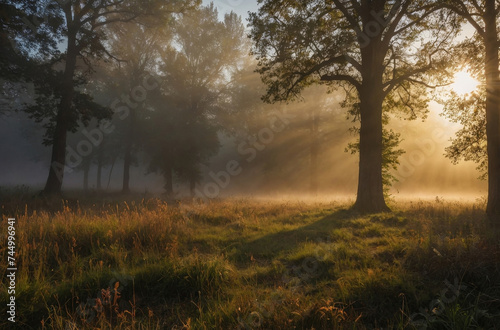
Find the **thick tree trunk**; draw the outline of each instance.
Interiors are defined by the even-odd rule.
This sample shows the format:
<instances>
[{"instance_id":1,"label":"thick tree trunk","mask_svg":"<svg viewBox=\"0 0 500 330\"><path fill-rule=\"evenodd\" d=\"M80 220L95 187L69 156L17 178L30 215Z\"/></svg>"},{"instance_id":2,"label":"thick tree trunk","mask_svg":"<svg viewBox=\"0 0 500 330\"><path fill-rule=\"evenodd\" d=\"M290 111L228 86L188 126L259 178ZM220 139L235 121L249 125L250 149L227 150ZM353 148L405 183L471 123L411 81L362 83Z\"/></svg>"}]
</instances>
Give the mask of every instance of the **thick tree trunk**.
<instances>
[{"instance_id":1,"label":"thick tree trunk","mask_svg":"<svg viewBox=\"0 0 500 330\"><path fill-rule=\"evenodd\" d=\"M318 189L318 161L319 139L318 135L319 133L319 119L318 115L315 110L312 115L311 122L311 134L310 157L310 193L316 196Z\"/></svg>"},{"instance_id":2,"label":"thick tree trunk","mask_svg":"<svg viewBox=\"0 0 500 330\"><path fill-rule=\"evenodd\" d=\"M76 66L77 49L76 48L76 37L69 32L68 40L68 44L64 75L63 76L63 88L61 100L58 109L53 139L51 162L49 173L43 192L43 194L49 195L54 194L60 194L64 176L64 170L66 162L66 144L69 119L72 109L74 90L73 78Z\"/></svg>"},{"instance_id":3,"label":"thick tree trunk","mask_svg":"<svg viewBox=\"0 0 500 330\"><path fill-rule=\"evenodd\" d=\"M389 211L384 198L382 178L382 104L381 100L376 100L381 97L372 95L376 93L369 93L366 97L367 99L361 101L361 113L359 174L357 197L354 207L358 210L364 212L380 212Z\"/></svg>"},{"instance_id":4,"label":"thick tree trunk","mask_svg":"<svg viewBox=\"0 0 500 330\"><path fill-rule=\"evenodd\" d=\"M489 218L497 223L500 219L500 136L499 132L500 128L500 100L498 94L500 90L499 85L499 63L498 48L495 7L495 0L487 0L485 11L485 67L487 92L486 103L486 118L487 122L486 126L487 142L488 166L488 198L486 211Z\"/></svg>"},{"instance_id":5,"label":"thick tree trunk","mask_svg":"<svg viewBox=\"0 0 500 330\"><path fill-rule=\"evenodd\" d=\"M369 46L362 50L363 62L363 82L359 91L360 103L360 119L361 123L360 128L359 173L357 197L354 208L362 212L382 212L389 211L384 198L382 175L382 131L383 127L382 118L383 89L382 84L383 64L383 54L374 40Z\"/></svg>"}]
</instances>

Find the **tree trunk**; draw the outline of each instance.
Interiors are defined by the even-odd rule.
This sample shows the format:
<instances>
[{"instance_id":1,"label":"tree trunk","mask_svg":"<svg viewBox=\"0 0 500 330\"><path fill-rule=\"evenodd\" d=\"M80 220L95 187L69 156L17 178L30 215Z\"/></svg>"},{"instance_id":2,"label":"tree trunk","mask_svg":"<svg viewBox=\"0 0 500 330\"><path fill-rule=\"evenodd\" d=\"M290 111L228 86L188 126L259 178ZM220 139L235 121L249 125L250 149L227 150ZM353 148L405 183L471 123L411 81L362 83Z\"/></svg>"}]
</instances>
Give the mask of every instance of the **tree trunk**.
<instances>
[{"instance_id":1,"label":"tree trunk","mask_svg":"<svg viewBox=\"0 0 500 330\"><path fill-rule=\"evenodd\" d=\"M311 134L310 157L310 193L316 196L318 189L318 160L319 140L318 136L319 132L319 118L316 110L314 110L311 117Z\"/></svg>"},{"instance_id":2,"label":"tree trunk","mask_svg":"<svg viewBox=\"0 0 500 330\"><path fill-rule=\"evenodd\" d=\"M85 192L88 192L89 173L90 168L90 164L91 164L90 160L88 160L84 162L83 174L83 188Z\"/></svg>"},{"instance_id":3,"label":"tree trunk","mask_svg":"<svg viewBox=\"0 0 500 330\"><path fill-rule=\"evenodd\" d=\"M130 168L132 155L131 154L131 149L132 145L131 138L127 138L127 143L125 147L124 161L123 180L122 192L125 193L129 193L130 191Z\"/></svg>"},{"instance_id":4,"label":"tree trunk","mask_svg":"<svg viewBox=\"0 0 500 330\"><path fill-rule=\"evenodd\" d=\"M66 156L66 146L69 118L71 114L73 101L74 89L73 79L76 66L77 49L76 46L76 36L72 33L68 33L68 43L65 67L63 78L63 88L61 100L58 109L56 120L56 124L53 137L52 152L49 173L46 183L42 193L47 195L56 194L60 194L63 181Z\"/></svg>"},{"instance_id":5,"label":"tree trunk","mask_svg":"<svg viewBox=\"0 0 500 330\"><path fill-rule=\"evenodd\" d=\"M196 183L196 179L194 175L192 176L191 176L189 180L190 186L190 194L193 199L196 195L195 193Z\"/></svg>"},{"instance_id":6,"label":"tree trunk","mask_svg":"<svg viewBox=\"0 0 500 330\"><path fill-rule=\"evenodd\" d=\"M118 157L114 156L113 157L110 170L109 172L107 186L106 190L110 189L109 188L110 183L112 174L116 160L116 158Z\"/></svg>"},{"instance_id":7,"label":"tree trunk","mask_svg":"<svg viewBox=\"0 0 500 330\"><path fill-rule=\"evenodd\" d=\"M173 177L172 168L169 166L168 165L164 173L165 184L164 187L166 195L170 197L171 196L173 196Z\"/></svg>"},{"instance_id":8,"label":"tree trunk","mask_svg":"<svg viewBox=\"0 0 500 330\"><path fill-rule=\"evenodd\" d=\"M136 113L134 112L137 111L130 106L129 125L128 133L125 139L126 141L124 159L123 182L122 193L130 193L130 169L132 162L132 152L134 141L135 128L136 122L135 117ZM136 86L137 85L131 85Z\"/></svg>"},{"instance_id":9,"label":"tree trunk","mask_svg":"<svg viewBox=\"0 0 500 330\"><path fill-rule=\"evenodd\" d=\"M489 218L497 223L500 219L500 136L499 131L500 127L500 103L498 97L499 89L498 85L499 81L499 63L498 48L495 7L495 0L487 0L485 10L485 67L487 94L486 101L486 124L487 144L488 166L488 198L486 211Z\"/></svg>"},{"instance_id":10,"label":"tree trunk","mask_svg":"<svg viewBox=\"0 0 500 330\"><path fill-rule=\"evenodd\" d=\"M100 146L99 146L97 162L97 189L99 192L102 188L101 180L102 176L103 158L103 147L102 142Z\"/></svg>"},{"instance_id":11,"label":"tree trunk","mask_svg":"<svg viewBox=\"0 0 500 330\"><path fill-rule=\"evenodd\" d=\"M370 45L362 49L363 80L362 85L359 91L360 103L360 126L359 173L357 197L354 208L362 212L372 213L390 211L385 202L383 189L382 172L382 133L383 125L382 120L383 88L382 82L383 66L383 52L376 46L380 44L373 40Z\"/></svg>"}]
</instances>

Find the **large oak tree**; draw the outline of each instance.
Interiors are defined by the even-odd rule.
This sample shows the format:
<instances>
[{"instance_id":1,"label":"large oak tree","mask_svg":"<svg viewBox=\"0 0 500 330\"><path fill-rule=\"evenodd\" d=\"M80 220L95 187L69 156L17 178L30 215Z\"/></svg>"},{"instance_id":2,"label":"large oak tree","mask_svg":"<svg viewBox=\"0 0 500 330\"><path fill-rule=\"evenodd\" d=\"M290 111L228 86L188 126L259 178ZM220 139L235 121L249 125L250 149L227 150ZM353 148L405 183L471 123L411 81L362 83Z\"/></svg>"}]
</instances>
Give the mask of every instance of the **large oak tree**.
<instances>
[{"instance_id":1,"label":"large oak tree","mask_svg":"<svg viewBox=\"0 0 500 330\"><path fill-rule=\"evenodd\" d=\"M384 198L382 173L383 163L383 106L405 107L412 115L418 112L415 101L419 99L422 86L428 86L427 75L438 72L442 67L449 40L458 30L453 16L444 10L438 11L441 6L440 1L337 0L325 1L260 0L261 6L258 13L251 13L250 20L252 27L251 36L255 42L254 51L259 60L259 71L268 88L264 99L269 102L288 101L298 97L303 89L312 84L322 83L342 85L359 100L353 105L360 118L360 138L359 145L360 155L357 199L354 207L363 212L388 211Z\"/></svg>"}]
</instances>

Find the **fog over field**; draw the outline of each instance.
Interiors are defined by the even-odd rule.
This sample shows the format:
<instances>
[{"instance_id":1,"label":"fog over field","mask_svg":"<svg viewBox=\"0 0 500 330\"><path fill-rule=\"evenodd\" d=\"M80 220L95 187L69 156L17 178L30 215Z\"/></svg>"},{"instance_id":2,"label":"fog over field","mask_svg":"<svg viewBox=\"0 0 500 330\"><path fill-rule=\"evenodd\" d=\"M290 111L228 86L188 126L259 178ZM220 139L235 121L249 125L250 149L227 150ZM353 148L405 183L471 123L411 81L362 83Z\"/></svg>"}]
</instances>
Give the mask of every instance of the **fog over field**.
<instances>
[{"instance_id":1,"label":"fog over field","mask_svg":"<svg viewBox=\"0 0 500 330\"><path fill-rule=\"evenodd\" d=\"M394 120L391 126L404 136L401 146L406 152L402 155L398 169L393 171L399 180L390 190L394 197L413 195L433 197L437 196L458 197L485 196L487 187L485 180L479 180L480 174L472 161L454 165L444 154L450 140L457 129L456 125L439 116L440 105L433 103L429 117L424 121L418 120L414 121ZM289 139L307 140L307 131L303 131L301 136L292 136L291 132L277 133L275 138L261 151L255 149L257 154L251 162L247 162L246 157L238 152L239 142L225 136L221 136L221 147L218 153L210 158L209 165L203 168L204 176L201 186L213 181L210 172L217 173L223 170L229 161L236 160L241 164L242 171L236 176L231 176L230 184L222 190L222 195L253 195L261 193L278 194L309 194L309 182L308 159L304 159L308 151L307 146L299 143L293 149L293 155L286 157L284 163L274 166L267 170L281 177L270 180L263 167L267 160L271 161L273 156L280 152L280 144ZM21 113L0 119L1 148L7 156L0 164L0 181L4 187L12 187L24 185L39 189L43 188L48 170L50 157L50 149L39 144L43 134L41 129ZM357 183L357 156L344 152L348 143L354 141L355 137L347 131L353 124L343 118L342 111L337 102L327 107L321 119L325 137L321 145L321 158L318 175L322 178L318 188L318 194L355 196ZM133 168L131 184L135 192L163 193L162 178L154 173L146 174L147 170L143 163ZM64 187L71 190L81 189L83 177L82 171L74 171L65 177ZM122 176L121 169L123 164L117 163L107 191L120 191ZM303 113L307 113L308 103L307 99L292 108L297 114L292 123L299 125ZM187 195L187 190L180 182L177 186L179 191ZM106 186L110 169L109 165L104 169ZM89 174L89 178L95 178L96 169L92 168ZM248 144L241 150L248 150L252 146ZM76 150L76 141L72 146Z\"/></svg>"}]
</instances>

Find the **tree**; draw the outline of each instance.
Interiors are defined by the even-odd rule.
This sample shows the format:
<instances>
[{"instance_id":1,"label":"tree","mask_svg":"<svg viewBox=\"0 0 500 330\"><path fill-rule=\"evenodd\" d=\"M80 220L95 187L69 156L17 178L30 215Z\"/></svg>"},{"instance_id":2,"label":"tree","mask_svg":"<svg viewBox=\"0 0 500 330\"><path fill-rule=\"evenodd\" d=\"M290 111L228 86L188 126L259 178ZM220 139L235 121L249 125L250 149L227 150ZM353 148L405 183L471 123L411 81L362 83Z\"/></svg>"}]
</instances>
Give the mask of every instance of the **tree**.
<instances>
[{"instance_id":1,"label":"tree","mask_svg":"<svg viewBox=\"0 0 500 330\"><path fill-rule=\"evenodd\" d=\"M160 61L160 49L171 43L171 28L156 22L141 22L142 24L125 23L115 24L108 29L110 49L114 53L119 54L120 59L110 70L109 77L105 79L108 93L123 101L122 103L127 107L127 115L122 124L118 125L119 130L118 134L122 137L123 155L123 175L122 192L126 193L130 191L130 168L135 162L135 155L138 149L140 140L138 127L141 121L146 117L147 99L151 97L151 91L144 88L145 83L152 86L150 89L159 87L158 81L151 77Z\"/></svg>"},{"instance_id":2,"label":"tree","mask_svg":"<svg viewBox=\"0 0 500 330\"><path fill-rule=\"evenodd\" d=\"M488 197L486 211L489 218L497 222L500 218L500 101L498 97L500 92L499 49L500 40L498 36L499 31L500 3L494 0L472 1L450 0L446 2L446 6L464 18L475 30L475 35L472 41L462 44L462 54L469 55L463 58L480 80L484 82L483 97L478 93L474 93L465 98L457 99L455 95L448 105L448 115L465 124L464 129L460 130L454 143L448 150L449 156L456 161L461 157L474 160L480 163L480 169L487 170L488 190ZM457 113L462 118L456 118Z\"/></svg>"},{"instance_id":3,"label":"tree","mask_svg":"<svg viewBox=\"0 0 500 330\"><path fill-rule=\"evenodd\" d=\"M46 194L60 193L64 175L64 168L66 161L66 147L67 133L73 124L75 108L75 83L85 72L84 66L90 67L90 60L94 58L112 57L107 50L104 42L106 38L104 27L110 24L120 22L129 22L145 15L153 15L164 20L170 13L179 11L193 5L193 1L179 2L175 1L125 0L102 0L98 1L82 0L48 0L44 1L32 0L11 0L10 3L24 11L26 17L38 16L44 18L31 25L35 32L50 30L52 39L48 42L52 45L64 41L66 45L65 51L61 55L57 47L52 47L45 58L46 62L51 62L54 67L58 62L61 67L57 68L61 75L60 101L58 102L52 137L52 153L50 170L44 190ZM29 43L28 38L23 44Z\"/></svg>"},{"instance_id":4,"label":"tree","mask_svg":"<svg viewBox=\"0 0 500 330\"><path fill-rule=\"evenodd\" d=\"M149 145L151 158L150 169L159 170L165 178L167 194L173 193L172 178L174 172L181 178L188 181L192 193L202 177L200 165L205 164L210 156L214 155L219 149L219 140L218 133L222 128L219 121L229 97L229 85L235 69L239 65L243 55L244 35L244 27L239 16L232 12L225 15L222 21L218 18L218 13L213 3L180 18L174 25L174 45L164 51L161 69L163 77L162 94L158 96L158 104L164 104L155 107L155 111L151 115L153 122Z\"/></svg>"},{"instance_id":5,"label":"tree","mask_svg":"<svg viewBox=\"0 0 500 330\"><path fill-rule=\"evenodd\" d=\"M388 210L384 199L382 171L383 165L383 127L382 114L384 105L393 104L404 108L411 114L418 112L413 103L421 91L421 86L429 86L425 81L425 76L438 71L443 67L445 54L449 39L458 31L453 15L443 11L437 11L440 7L439 1L388 1L384 0L364 1L321 1L261 0L262 5L258 13L251 13L250 20L252 27L251 35L255 43L254 52L259 57L259 71L268 88L264 99L268 102L288 101L296 99L304 88L313 84L341 85L359 100L354 104L359 114L360 126L360 154L357 198L354 207L363 212L375 212Z\"/></svg>"},{"instance_id":6,"label":"tree","mask_svg":"<svg viewBox=\"0 0 500 330\"><path fill-rule=\"evenodd\" d=\"M41 58L45 58L49 53L56 51L57 41L53 37L57 30L47 28L34 33L35 27L31 21L37 22L43 20L37 13L32 11L27 4L25 5L13 1L1 0L0 3L0 92L0 115L4 115L9 113L14 110L21 110L23 102L29 94L28 84L37 64L28 54L35 53ZM50 12L52 8L48 7L45 12Z\"/></svg>"},{"instance_id":7,"label":"tree","mask_svg":"<svg viewBox=\"0 0 500 330\"><path fill-rule=\"evenodd\" d=\"M33 120L38 123L43 123L43 127L46 129L43 141L44 145L49 146L57 143L57 125L58 109L65 90L63 73L53 69L51 63L37 65L31 79L35 88L35 102L26 105L25 110ZM111 117L111 110L97 103L84 87L87 81L84 77L80 77L71 83L74 87L71 105L73 111L67 118L65 125L67 132L76 133L80 127L80 123L87 127L92 118L103 119Z\"/></svg>"}]
</instances>

